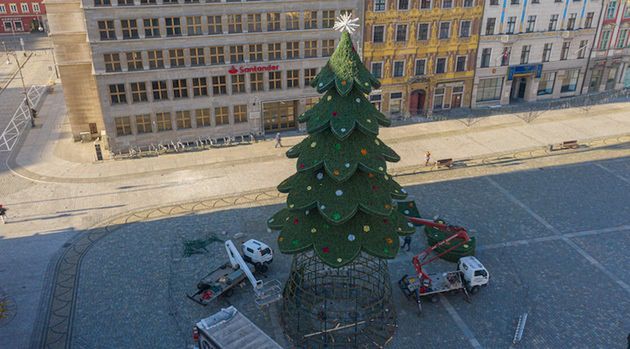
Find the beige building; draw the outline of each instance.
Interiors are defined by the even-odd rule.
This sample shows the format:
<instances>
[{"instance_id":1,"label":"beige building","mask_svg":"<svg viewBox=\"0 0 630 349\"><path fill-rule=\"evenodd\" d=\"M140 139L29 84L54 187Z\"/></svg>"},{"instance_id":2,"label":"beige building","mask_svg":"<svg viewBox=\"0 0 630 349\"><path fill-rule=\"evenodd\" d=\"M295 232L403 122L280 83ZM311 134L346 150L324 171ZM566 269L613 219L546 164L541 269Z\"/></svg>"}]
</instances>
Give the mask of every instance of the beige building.
<instances>
[{"instance_id":1,"label":"beige building","mask_svg":"<svg viewBox=\"0 0 630 349\"><path fill-rule=\"evenodd\" d=\"M548 100L579 95L581 86L584 78L601 8L601 0L570 1L552 0L486 0L477 55L477 66L472 98L472 107L483 107Z\"/></svg>"},{"instance_id":2,"label":"beige building","mask_svg":"<svg viewBox=\"0 0 630 349\"><path fill-rule=\"evenodd\" d=\"M144 146L175 141L192 141L201 137L217 138L250 134L261 134L297 128L296 117L315 102L319 96L308 84L334 51L339 34L332 29L336 16L345 11L362 12L362 0L282 0L242 1L192 0L47 0L50 28L58 62L74 139L105 134L113 151L124 150L133 145ZM361 43L362 39L358 30L355 41Z\"/></svg>"}]
</instances>

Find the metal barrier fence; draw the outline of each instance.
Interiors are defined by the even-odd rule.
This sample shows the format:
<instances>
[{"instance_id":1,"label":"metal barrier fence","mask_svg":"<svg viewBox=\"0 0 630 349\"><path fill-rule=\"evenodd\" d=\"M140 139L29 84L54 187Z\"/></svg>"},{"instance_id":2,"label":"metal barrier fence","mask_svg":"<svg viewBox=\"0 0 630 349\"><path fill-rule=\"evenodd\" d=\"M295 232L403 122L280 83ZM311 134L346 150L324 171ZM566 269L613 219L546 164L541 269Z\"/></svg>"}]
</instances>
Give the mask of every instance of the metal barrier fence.
<instances>
[{"instance_id":1,"label":"metal barrier fence","mask_svg":"<svg viewBox=\"0 0 630 349\"><path fill-rule=\"evenodd\" d=\"M46 91L47 86L43 85L33 85L28 89L27 96L21 102L8 124L0 136L0 152L9 152L13 149L24 129L30 125L31 121L31 115L28 105L35 109L38 105L42 97ZM29 104L26 103L26 98L28 98Z\"/></svg>"},{"instance_id":2,"label":"metal barrier fence","mask_svg":"<svg viewBox=\"0 0 630 349\"><path fill-rule=\"evenodd\" d=\"M111 158L115 160L140 158L147 157L153 157L170 153L181 153L186 152L207 150L209 149L251 144L257 142L256 136L252 133L235 136L227 136L222 138L200 137L194 139L186 140L179 139L175 140L168 140L155 144L151 144L143 146L131 146L125 151L119 151L111 154Z\"/></svg>"}]
</instances>

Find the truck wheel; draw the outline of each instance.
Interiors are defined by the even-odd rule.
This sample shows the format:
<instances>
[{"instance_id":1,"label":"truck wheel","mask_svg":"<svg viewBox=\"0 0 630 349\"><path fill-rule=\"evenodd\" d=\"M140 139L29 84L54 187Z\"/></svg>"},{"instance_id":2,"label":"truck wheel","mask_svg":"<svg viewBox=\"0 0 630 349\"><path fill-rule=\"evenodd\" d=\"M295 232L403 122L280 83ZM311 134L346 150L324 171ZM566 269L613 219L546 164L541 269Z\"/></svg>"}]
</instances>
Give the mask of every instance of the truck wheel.
<instances>
[{"instance_id":1,"label":"truck wheel","mask_svg":"<svg viewBox=\"0 0 630 349\"><path fill-rule=\"evenodd\" d=\"M470 293L474 295L474 294L478 293L479 289L479 286L473 286L470 291Z\"/></svg>"},{"instance_id":2,"label":"truck wheel","mask_svg":"<svg viewBox=\"0 0 630 349\"><path fill-rule=\"evenodd\" d=\"M255 270L260 273L263 274L267 272L269 267L268 266L268 265L260 263L256 263L255 266Z\"/></svg>"}]
</instances>

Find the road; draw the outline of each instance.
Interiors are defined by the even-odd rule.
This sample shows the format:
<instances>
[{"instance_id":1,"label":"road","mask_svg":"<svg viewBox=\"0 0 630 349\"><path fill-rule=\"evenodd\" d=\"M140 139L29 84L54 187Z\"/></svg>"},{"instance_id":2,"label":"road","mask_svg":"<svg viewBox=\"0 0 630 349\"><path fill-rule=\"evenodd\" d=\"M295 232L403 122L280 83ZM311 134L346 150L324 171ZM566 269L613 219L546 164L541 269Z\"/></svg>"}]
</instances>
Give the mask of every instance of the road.
<instances>
[{"instance_id":1,"label":"road","mask_svg":"<svg viewBox=\"0 0 630 349\"><path fill-rule=\"evenodd\" d=\"M8 55L10 64L6 64L7 60L7 56L4 51L0 52L0 132L5 128L19 104L24 95L24 90L17 67L16 58L22 66L22 72L26 89L33 85L43 85L47 84L54 73L52 51L44 49L50 47L50 41L47 36L37 35L22 35L25 39L25 45L26 51L21 51L19 43L19 37L4 36L0 38L6 45L9 51L14 53Z\"/></svg>"}]
</instances>

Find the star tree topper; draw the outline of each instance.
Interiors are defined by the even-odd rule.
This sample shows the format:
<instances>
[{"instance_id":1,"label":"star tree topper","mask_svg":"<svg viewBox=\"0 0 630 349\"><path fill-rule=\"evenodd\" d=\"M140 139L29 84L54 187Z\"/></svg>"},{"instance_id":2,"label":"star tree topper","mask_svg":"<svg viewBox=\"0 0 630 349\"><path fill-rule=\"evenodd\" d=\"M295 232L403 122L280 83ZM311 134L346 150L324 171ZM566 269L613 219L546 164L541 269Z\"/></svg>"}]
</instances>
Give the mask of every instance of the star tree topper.
<instances>
[{"instance_id":1,"label":"star tree topper","mask_svg":"<svg viewBox=\"0 0 630 349\"><path fill-rule=\"evenodd\" d=\"M352 15L349 13L344 13L337 17L337 18L333 28L341 32L346 31L351 34L360 26L355 22L359 22L359 18L352 18Z\"/></svg>"}]
</instances>

